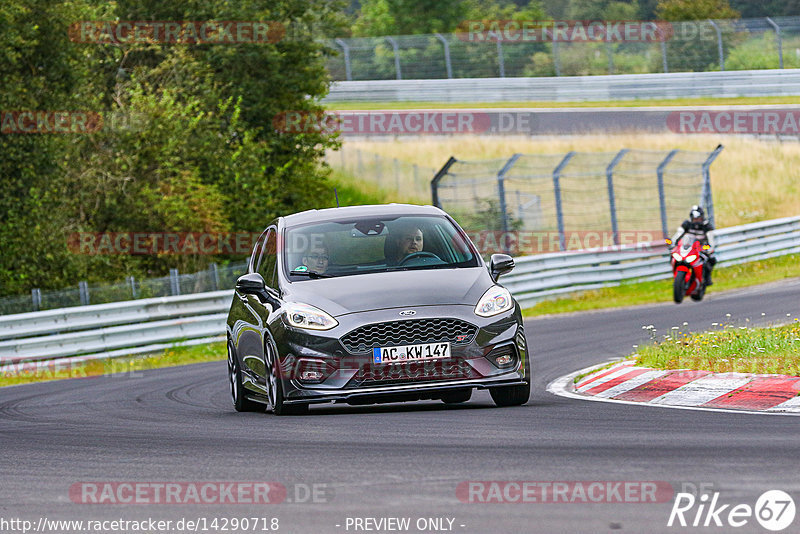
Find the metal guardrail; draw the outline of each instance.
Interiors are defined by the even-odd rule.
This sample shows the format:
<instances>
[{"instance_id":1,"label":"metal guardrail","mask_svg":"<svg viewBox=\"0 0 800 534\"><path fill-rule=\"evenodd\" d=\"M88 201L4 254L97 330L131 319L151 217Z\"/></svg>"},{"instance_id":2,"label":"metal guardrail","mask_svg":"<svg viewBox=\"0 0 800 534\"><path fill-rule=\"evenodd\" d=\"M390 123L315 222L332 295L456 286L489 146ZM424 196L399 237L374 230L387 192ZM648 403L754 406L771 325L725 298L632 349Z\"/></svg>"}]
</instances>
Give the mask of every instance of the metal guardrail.
<instances>
[{"instance_id":1,"label":"metal guardrail","mask_svg":"<svg viewBox=\"0 0 800 534\"><path fill-rule=\"evenodd\" d=\"M8 362L67 358L76 355L87 359L104 358L160 350L175 343L192 344L220 339L225 331L225 319L232 297L231 290L181 296L157 298L12 315L0 316L0 367ZM651 280L667 278L671 275L667 247L660 243L647 250L638 249L634 246L620 246L611 251L586 251L553 253L517 258L517 268L501 280L523 306L564 293L615 285L627 280ZM722 266L740 263L754 257L764 258L800 252L800 217L791 217L718 230L718 256Z\"/></svg>"},{"instance_id":2,"label":"metal guardrail","mask_svg":"<svg viewBox=\"0 0 800 534\"><path fill-rule=\"evenodd\" d=\"M547 254L517 258L515 270L502 279L503 285L509 289L522 306L528 306L545 299L578 291L618 285L625 281L666 279L671 276L668 249L662 242L615 247L613 251L585 251ZM718 265L732 265L744 262L754 257L765 258L800 252L800 217L792 217L721 229L716 232Z\"/></svg>"},{"instance_id":3,"label":"metal guardrail","mask_svg":"<svg viewBox=\"0 0 800 534\"><path fill-rule=\"evenodd\" d=\"M0 316L0 362L20 360L43 360L76 355L119 355L159 350L167 342L188 341L221 336L225 330L225 321L233 294L232 290L219 291L171 297L164 297Z\"/></svg>"},{"instance_id":4,"label":"metal guardrail","mask_svg":"<svg viewBox=\"0 0 800 534\"><path fill-rule=\"evenodd\" d=\"M793 96L800 94L800 69L776 69L770 70L692 72L525 78L475 78L453 79L352 81L333 82L325 102L391 102L402 101L435 102L488 102L555 101L559 102L665 99L713 97Z\"/></svg>"}]
</instances>

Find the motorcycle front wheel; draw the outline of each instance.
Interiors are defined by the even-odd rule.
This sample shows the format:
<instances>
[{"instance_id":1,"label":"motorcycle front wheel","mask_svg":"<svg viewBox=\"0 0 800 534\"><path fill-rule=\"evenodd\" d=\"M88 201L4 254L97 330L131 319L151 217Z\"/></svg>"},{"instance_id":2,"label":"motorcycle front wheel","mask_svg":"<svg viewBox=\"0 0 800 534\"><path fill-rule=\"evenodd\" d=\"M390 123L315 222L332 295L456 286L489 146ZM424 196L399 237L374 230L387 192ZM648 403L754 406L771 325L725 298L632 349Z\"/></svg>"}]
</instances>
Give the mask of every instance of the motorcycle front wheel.
<instances>
[{"instance_id":1,"label":"motorcycle front wheel","mask_svg":"<svg viewBox=\"0 0 800 534\"><path fill-rule=\"evenodd\" d=\"M675 274L673 284L673 298L676 303L680 304L685 296L685 273L679 272Z\"/></svg>"}]
</instances>

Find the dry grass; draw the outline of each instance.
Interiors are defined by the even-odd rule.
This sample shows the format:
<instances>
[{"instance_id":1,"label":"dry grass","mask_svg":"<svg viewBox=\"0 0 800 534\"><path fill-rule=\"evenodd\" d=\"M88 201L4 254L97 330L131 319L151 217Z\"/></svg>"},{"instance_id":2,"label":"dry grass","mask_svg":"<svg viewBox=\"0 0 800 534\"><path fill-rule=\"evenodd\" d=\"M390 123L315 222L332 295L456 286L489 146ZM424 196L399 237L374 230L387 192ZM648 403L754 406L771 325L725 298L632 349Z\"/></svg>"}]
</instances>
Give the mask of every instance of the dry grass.
<instances>
[{"instance_id":1,"label":"dry grass","mask_svg":"<svg viewBox=\"0 0 800 534\"><path fill-rule=\"evenodd\" d=\"M431 136L412 139L369 141L344 140L347 148L355 148L429 167L440 167L450 155L466 160L510 157L514 153L564 153L571 150L593 152L610 152L625 148L664 150L675 148L697 151L711 151L721 142L725 148L710 168L717 226L722 227L800 214L800 142L781 143L734 136L659 134L622 134L613 135L560 136L540 139L527 137L497 137L455 136L446 138Z\"/></svg>"}]
</instances>

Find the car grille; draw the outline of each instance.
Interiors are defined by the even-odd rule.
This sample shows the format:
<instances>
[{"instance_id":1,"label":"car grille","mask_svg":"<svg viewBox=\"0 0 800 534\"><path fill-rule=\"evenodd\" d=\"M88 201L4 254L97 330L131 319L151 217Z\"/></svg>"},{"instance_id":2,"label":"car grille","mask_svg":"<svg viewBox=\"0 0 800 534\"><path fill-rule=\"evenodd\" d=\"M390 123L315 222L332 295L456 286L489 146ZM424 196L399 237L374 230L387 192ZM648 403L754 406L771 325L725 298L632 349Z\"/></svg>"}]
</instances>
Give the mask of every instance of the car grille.
<instances>
[{"instance_id":1,"label":"car grille","mask_svg":"<svg viewBox=\"0 0 800 534\"><path fill-rule=\"evenodd\" d=\"M464 321L456 319L440 319L427 319L395 321L366 325L353 330L342 337L341 341L344 347L351 353L361 353L369 351L376 347L382 347L399 345L441 342L449 342L454 345L464 345L471 342L477 331L477 327Z\"/></svg>"},{"instance_id":2,"label":"car grille","mask_svg":"<svg viewBox=\"0 0 800 534\"><path fill-rule=\"evenodd\" d=\"M452 359L439 361L415 362L410 362L398 364L378 365L367 364L362 367L346 386L348 388L374 387L387 386L417 382L460 380L476 378L480 378L480 374L471 367L466 361Z\"/></svg>"}]
</instances>

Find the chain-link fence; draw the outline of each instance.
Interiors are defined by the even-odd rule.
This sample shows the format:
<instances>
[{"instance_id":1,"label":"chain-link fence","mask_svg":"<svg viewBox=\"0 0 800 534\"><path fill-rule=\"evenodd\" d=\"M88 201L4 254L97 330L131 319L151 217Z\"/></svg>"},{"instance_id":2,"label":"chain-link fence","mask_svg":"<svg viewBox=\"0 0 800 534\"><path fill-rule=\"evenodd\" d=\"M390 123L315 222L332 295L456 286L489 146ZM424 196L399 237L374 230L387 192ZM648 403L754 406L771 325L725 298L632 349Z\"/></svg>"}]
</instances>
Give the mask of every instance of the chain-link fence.
<instances>
[{"instance_id":1,"label":"chain-link fence","mask_svg":"<svg viewBox=\"0 0 800 534\"><path fill-rule=\"evenodd\" d=\"M246 262L219 267L215 264L211 264L208 269L194 273L180 274L176 269L172 269L169 276L145 279L127 278L124 282L104 284L89 284L84 281L79 282L76 288L48 291L33 289L30 295L0 298L0 315L19 313L93 304L98 304L144 298L169 296L207 292L234 287L236 279L246 272Z\"/></svg>"},{"instance_id":2,"label":"chain-link fence","mask_svg":"<svg viewBox=\"0 0 800 534\"><path fill-rule=\"evenodd\" d=\"M398 199L410 201L427 202L430 197L430 178L435 174L436 169L415 164L396 158L392 158L355 148L349 148L344 144L340 149L334 152L326 152L326 161L332 168L340 170L352 176L361 181L373 184L380 189L394 193Z\"/></svg>"},{"instance_id":3,"label":"chain-link fence","mask_svg":"<svg viewBox=\"0 0 800 534\"><path fill-rule=\"evenodd\" d=\"M333 80L373 80L559 76L768 69L800 67L800 16L750 19L639 23L646 33L648 24L652 24L656 39L643 39L637 37L598 41L586 38L586 33L565 34L559 39L545 40L546 32L541 33L534 39L526 39L524 32L476 32L336 39L327 44L340 53L329 60L328 69Z\"/></svg>"},{"instance_id":4,"label":"chain-link fence","mask_svg":"<svg viewBox=\"0 0 800 534\"><path fill-rule=\"evenodd\" d=\"M507 234L521 231L552 236L556 250L573 250L587 247L586 235L606 235L598 243L616 245L665 238L686 218L689 208L696 204L704 206L712 223L714 216L709 167L722 149L721 145L711 152L697 152L680 150L664 151L626 149L613 153L517 154L508 159L473 161L450 159L432 180L433 203L449 212L469 232L497 231ZM551 250L545 247L527 252Z\"/></svg>"}]
</instances>

